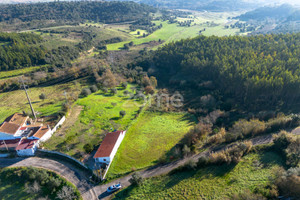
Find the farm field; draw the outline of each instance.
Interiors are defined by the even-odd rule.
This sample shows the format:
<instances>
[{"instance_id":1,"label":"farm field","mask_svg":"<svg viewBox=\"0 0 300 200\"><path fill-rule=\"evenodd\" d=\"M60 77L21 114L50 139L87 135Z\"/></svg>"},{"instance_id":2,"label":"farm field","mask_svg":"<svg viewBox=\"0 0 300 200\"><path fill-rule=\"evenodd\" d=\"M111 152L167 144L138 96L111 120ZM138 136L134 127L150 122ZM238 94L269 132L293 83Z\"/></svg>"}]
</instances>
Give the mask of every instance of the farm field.
<instances>
[{"instance_id":1,"label":"farm field","mask_svg":"<svg viewBox=\"0 0 300 200\"><path fill-rule=\"evenodd\" d=\"M149 35L144 38L137 38L118 43L112 44L107 45L107 50L118 50L124 46L127 43L131 41L136 45L149 42L154 40L157 41L160 39L168 43L170 42L188 38L195 37L199 35L199 31L205 29L205 31L202 31L202 35L208 36L217 35L215 36L235 35L239 33L239 29L236 28L232 29L231 28L227 29L224 28L225 24L227 25L235 22L238 20L228 20L227 18L232 15L229 15L226 13L202 13L198 12L193 13L192 18L178 18L177 20L181 22L188 20L195 20L190 27L186 26L180 26L176 23L171 24L167 21L152 21L157 25L163 24L162 28ZM212 22L217 24L216 26L212 26L206 22L212 23ZM136 32L130 32L136 34L137 30Z\"/></svg>"},{"instance_id":2,"label":"farm field","mask_svg":"<svg viewBox=\"0 0 300 200\"><path fill-rule=\"evenodd\" d=\"M248 190L252 192L256 190L263 191L265 186L269 183L270 178L274 176L274 170L278 169L284 163L281 157L275 153L271 152L265 152L263 153L252 153L246 156L236 165L229 165L225 164L220 166L210 166L194 171L193 170L181 172L177 172L172 175L169 175L148 179L139 187L133 187L131 186L122 191L117 194L114 199L200 199L231 199L233 194L245 193Z\"/></svg>"},{"instance_id":3,"label":"farm field","mask_svg":"<svg viewBox=\"0 0 300 200\"><path fill-rule=\"evenodd\" d=\"M89 144L96 148L101 142L102 138L107 131L111 131L115 129L126 129L132 122L135 118L137 112L142 104L143 103L129 98L122 93L126 90L118 86L118 94L113 95L99 91L84 98L77 100L76 104L84 107L74 125L70 127L68 131L62 135L56 135L44 144L44 147L50 150L56 150L81 159L85 154L84 149L84 144ZM122 119L119 114L122 109L127 113ZM127 85L127 91L133 92L133 85Z\"/></svg>"},{"instance_id":4,"label":"farm field","mask_svg":"<svg viewBox=\"0 0 300 200\"><path fill-rule=\"evenodd\" d=\"M182 138L194 124L195 120L193 116L185 113L162 113L145 111L145 112L141 114L135 123L129 128L123 141L116 155L109 171L108 177L129 172L133 169L139 169L147 167L157 163L160 158L166 155Z\"/></svg>"},{"instance_id":5,"label":"farm field","mask_svg":"<svg viewBox=\"0 0 300 200\"><path fill-rule=\"evenodd\" d=\"M21 69L19 69L8 71L4 71L0 72L0 80L3 79L9 78L12 77L19 76L24 74L33 72L37 70L42 67L44 66L36 66L34 67L29 67Z\"/></svg>"}]
</instances>

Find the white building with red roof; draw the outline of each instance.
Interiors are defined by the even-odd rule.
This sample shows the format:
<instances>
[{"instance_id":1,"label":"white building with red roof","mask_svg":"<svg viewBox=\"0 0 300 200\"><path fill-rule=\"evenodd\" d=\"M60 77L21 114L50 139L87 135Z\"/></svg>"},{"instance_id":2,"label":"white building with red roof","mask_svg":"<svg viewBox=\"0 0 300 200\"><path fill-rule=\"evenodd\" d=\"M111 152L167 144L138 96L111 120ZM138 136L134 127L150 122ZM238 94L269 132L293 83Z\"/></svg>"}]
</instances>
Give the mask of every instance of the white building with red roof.
<instances>
[{"instance_id":1,"label":"white building with red roof","mask_svg":"<svg viewBox=\"0 0 300 200\"><path fill-rule=\"evenodd\" d=\"M38 146L38 140L34 139L36 140L28 139L21 139L21 140L16 148L17 154L20 156L34 156L36 150Z\"/></svg>"},{"instance_id":2,"label":"white building with red roof","mask_svg":"<svg viewBox=\"0 0 300 200\"><path fill-rule=\"evenodd\" d=\"M96 163L109 165L112 161L121 143L125 136L126 132L127 131L114 131L116 132L107 133L101 144L96 153L94 156L95 161Z\"/></svg>"},{"instance_id":3,"label":"white building with red roof","mask_svg":"<svg viewBox=\"0 0 300 200\"><path fill-rule=\"evenodd\" d=\"M0 150L16 150L19 156L33 156L40 142L44 142L52 136L53 132L49 126L38 123L32 123L32 121L29 117L19 113L15 113L6 119L0 126Z\"/></svg>"}]
</instances>

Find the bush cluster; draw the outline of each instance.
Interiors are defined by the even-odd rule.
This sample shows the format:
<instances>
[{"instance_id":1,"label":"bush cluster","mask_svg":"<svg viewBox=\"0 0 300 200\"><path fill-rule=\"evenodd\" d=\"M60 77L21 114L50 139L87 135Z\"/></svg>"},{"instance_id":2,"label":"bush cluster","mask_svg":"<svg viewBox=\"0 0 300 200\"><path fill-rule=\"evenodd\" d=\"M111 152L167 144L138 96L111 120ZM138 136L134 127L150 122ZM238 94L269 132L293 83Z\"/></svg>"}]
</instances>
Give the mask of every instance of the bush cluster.
<instances>
[{"instance_id":1,"label":"bush cluster","mask_svg":"<svg viewBox=\"0 0 300 200\"><path fill-rule=\"evenodd\" d=\"M80 199L80 193L64 179L58 176L56 173L32 167L26 168L5 168L0 171L0 179L5 181L10 184L14 184L18 183L25 184L26 192L31 193L39 194L42 196L48 196L54 199L58 198L59 199L64 199L75 200Z\"/></svg>"}]
</instances>

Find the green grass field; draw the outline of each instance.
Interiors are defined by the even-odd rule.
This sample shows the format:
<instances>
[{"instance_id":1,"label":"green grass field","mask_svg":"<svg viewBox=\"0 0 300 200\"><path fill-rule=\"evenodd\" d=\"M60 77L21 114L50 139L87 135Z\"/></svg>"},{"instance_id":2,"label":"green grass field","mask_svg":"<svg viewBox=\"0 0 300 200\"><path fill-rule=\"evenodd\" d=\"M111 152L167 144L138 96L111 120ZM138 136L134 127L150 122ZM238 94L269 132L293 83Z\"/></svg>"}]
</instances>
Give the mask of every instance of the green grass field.
<instances>
[{"instance_id":1,"label":"green grass field","mask_svg":"<svg viewBox=\"0 0 300 200\"><path fill-rule=\"evenodd\" d=\"M195 121L194 117L185 113L161 113L144 111L146 112L141 114L135 123L129 128L123 141L116 155L109 171L108 176L112 177L119 174L123 174L129 172L134 168L139 169L147 167L157 163L158 159L170 151L182 138L193 125L194 125Z\"/></svg>"},{"instance_id":2,"label":"green grass field","mask_svg":"<svg viewBox=\"0 0 300 200\"><path fill-rule=\"evenodd\" d=\"M284 162L280 156L272 152L258 154L254 153L245 156L239 164L235 165L210 166L194 171L193 170L181 172L174 173L176 174L147 179L143 185L139 187L135 187L131 186L122 191L117 194L114 199L193 199L230 199L233 194L244 192L246 190L254 191L257 189L262 190L269 183L269 178L274 176L274 170L283 165Z\"/></svg>"},{"instance_id":3,"label":"green grass field","mask_svg":"<svg viewBox=\"0 0 300 200\"><path fill-rule=\"evenodd\" d=\"M83 107L83 109L80 114L74 125L68 129L68 131L61 136L57 136L53 137L43 145L48 149L61 151L77 158L81 158L85 155L83 146L88 143L96 147L100 144L104 135L105 131L111 131L115 129L126 129L133 121L138 110L142 103L127 97L123 95L124 89L119 87L118 93L114 95L100 91L79 100L75 103ZM122 118L119 113L122 110L126 111L126 115ZM128 85L126 90L133 92L130 88L134 86ZM111 104L115 102L115 106Z\"/></svg>"},{"instance_id":4,"label":"green grass field","mask_svg":"<svg viewBox=\"0 0 300 200\"><path fill-rule=\"evenodd\" d=\"M21 69L19 69L8 71L0 71L0 80L3 79L4 79L8 78L22 75L28 73L34 72L38 70L38 69L42 67L43 66L36 66L34 67L29 67Z\"/></svg>"},{"instance_id":5,"label":"green grass field","mask_svg":"<svg viewBox=\"0 0 300 200\"><path fill-rule=\"evenodd\" d=\"M62 109L62 104L65 100L64 91L67 91L69 95L78 95L81 90L81 85L76 85L72 83L67 83L69 84L64 84L47 87L40 87L30 88L28 93L33 104L35 111L41 113L41 115L46 116L54 114L60 112ZM19 89L14 91L3 93L0 94L0 123L6 118L15 112L30 111L30 109L24 90ZM38 98L41 93L45 94L47 98L43 101Z\"/></svg>"},{"instance_id":6,"label":"green grass field","mask_svg":"<svg viewBox=\"0 0 300 200\"><path fill-rule=\"evenodd\" d=\"M200 30L206 29L206 31L202 32L203 35L208 36L216 35L217 36L234 35L240 30L236 29L225 29L223 24L219 25L215 27L208 27L210 26L200 24L194 25L190 27L184 27L180 26L177 24L171 24L166 21L155 21L153 22L157 25L162 24L163 26L162 28L156 31L150 35L144 38L137 38L118 43L112 44L107 45L107 49L110 50L118 50L124 46L124 44L125 44L131 41L136 45L137 45L155 40L156 42L160 39L168 43L172 41L177 41L177 40L189 38L198 36Z\"/></svg>"}]
</instances>

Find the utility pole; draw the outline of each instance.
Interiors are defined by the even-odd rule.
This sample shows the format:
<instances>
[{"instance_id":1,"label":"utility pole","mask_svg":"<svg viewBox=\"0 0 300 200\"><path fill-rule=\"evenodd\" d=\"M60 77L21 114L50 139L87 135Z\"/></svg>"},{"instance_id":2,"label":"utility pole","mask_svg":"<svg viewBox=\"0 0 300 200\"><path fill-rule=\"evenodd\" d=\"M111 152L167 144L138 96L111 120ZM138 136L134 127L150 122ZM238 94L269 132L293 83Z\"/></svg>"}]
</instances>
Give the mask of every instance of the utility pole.
<instances>
[{"instance_id":1,"label":"utility pole","mask_svg":"<svg viewBox=\"0 0 300 200\"><path fill-rule=\"evenodd\" d=\"M29 103L30 105L31 110L35 120L37 119L35 112L32 105L31 101L27 92L26 86L25 86L23 78L21 76L21 81L25 92Z\"/></svg>"}]
</instances>

